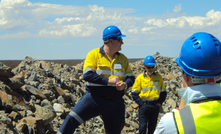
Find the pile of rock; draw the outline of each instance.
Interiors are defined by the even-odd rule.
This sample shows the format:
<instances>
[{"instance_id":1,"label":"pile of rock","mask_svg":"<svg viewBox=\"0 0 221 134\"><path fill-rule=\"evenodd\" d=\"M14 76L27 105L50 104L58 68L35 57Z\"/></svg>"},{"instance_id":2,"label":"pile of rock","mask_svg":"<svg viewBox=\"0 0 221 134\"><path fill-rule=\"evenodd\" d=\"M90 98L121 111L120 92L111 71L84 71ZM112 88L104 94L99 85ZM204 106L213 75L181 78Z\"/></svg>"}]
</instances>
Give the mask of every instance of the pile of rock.
<instances>
[{"instance_id":1,"label":"pile of rock","mask_svg":"<svg viewBox=\"0 0 221 134\"><path fill-rule=\"evenodd\" d=\"M0 64L0 133L10 133L15 134L19 133L32 134L55 134L64 120L66 116L74 106L80 98L80 97L84 95L86 83L83 79L83 62L75 66L69 66L51 62L40 61L27 56L16 68L12 69L1 63ZM180 88L181 80L181 70L177 65L173 58L159 56L161 54L157 53L153 56L157 62L157 70L162 76L164 80L167 92L167 97L163 105L164 112L160 113L158 121L167 112L169 112L176 107L179 103L180 98L175 90ZM131 96L131 88L129 88L124 96L126 108L125 118L126 120L125 126L121 133L129 133L133 134L138 132L138 105L133 100ZM104 125L100 116L97 116L87 121L76 129L75 133L87 134L90 133L98 134L105 133ZM143 72L143 59L129 64L135 76Z\"/></svg>"}]
</instances>

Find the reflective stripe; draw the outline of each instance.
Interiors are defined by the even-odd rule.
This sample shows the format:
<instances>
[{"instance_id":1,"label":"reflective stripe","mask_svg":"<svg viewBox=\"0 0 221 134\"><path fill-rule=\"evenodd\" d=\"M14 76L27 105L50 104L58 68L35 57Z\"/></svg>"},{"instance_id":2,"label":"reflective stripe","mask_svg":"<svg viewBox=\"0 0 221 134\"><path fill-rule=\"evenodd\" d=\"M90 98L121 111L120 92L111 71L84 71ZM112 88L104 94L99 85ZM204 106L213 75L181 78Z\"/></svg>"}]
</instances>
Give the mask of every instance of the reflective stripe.
<instances>
[{"instance_id":1,"label":"reflective stripe","mask_svg":"<svg viewBox=\"0 0 221 134\"><path fill-rule=\"evenodd\" d=\"M142 98L141 98L143 102L144 101L153 101L159 99L157 98L150 99Z\"/></svg>"},{"instance_id":2,"label":"reflective stripe","mask_svg":"<svg viewBox=\"0 0 221 134\"><path fill-rule=\"evenodd\" d=\"M150 90L160 90L162 88L160 87L145 87L147 88L142 88L141 91Z\"/></svg>"},{"instance_id":3,"label":"reflective stripe","mask_svg":"<svg viewBox=\"0 0 221 134\"><path fill-rule=\"evenodd\" d=\"M88 73L86 72L91 71L95 72L96 71L92 68L86 68L83 72L83 74Z\"/></svg>"},{"instance_id":4,"label":"reflective stripe","mask_svg":"<svg viewBox=\"0 0 221 134\"><path fill-rule=\"evenodd\" d=\"M98 84L87 82L86 85L89 86L111 86L116 87L116 85L112 85L110 84L106 85L102 84Z\"/></svg>"},{"instance_id":5,"label":"reflective stripe","mask_svg":"<svg viewBox=\"0 0 221 134\"><path fill-rule=\"evenodd\" d=\"M63 134L59 131L58 130L56 134Z\"/></svg>"},{"instance_id":6,"label":"reflective stripe","mask_svg":"<svg viewBox=\"0 0 221 134\"><path fill-rule=\"evenodd\" d=\"M73 111L72 111L68 114L71 115L73 117L81 124L84 122L80 116L78 115Z\"/></svg>"},{"instance_id":7,"label":"reflective stripe","mask_svg":"<svg viewBox=\"0 0 221 134\"><path fill-rule=\"evenodd\" d=\"M182 121L183 127L184 129L184 133L187 134L196 134L196 130L194 121L193 116L191 111L190 106L188 106L183 109L179 110L181 119Z\"/></svg>"},{"instance_id":8,"label":"reflective stripe","mask_svg":"<svg viewBox=\"0 0 221 134\"><path fill-rule=\"evenodd\" d=\"M98 74L107 75L114 75L122 77L125 77L125 73L121 72L114 71L106 70L96 70L97 75Z\"/></svg>"},{"instance_id":9,"label":"reflective stripe","mask_svg":"<svg viewBox=\"0 0 221 134\"><path fill-rule=\"evenodd\" d=\"M131 92L136 93L141 93L137 91L133 89L132 88Z\"/></svg>"},{"instance_id":10,"label":"reflective stripe","mask_svg":"<svg viewBox=\"0 0 221 134\"><path fill-rule=\"evenodd\" d=\"M112 73L112 71L104 70L96 70L97 75L98 74L111 75Z\"/></svg>"},{"instance_id":11,"label":"reflective stripe","mask_svg":"<svg viewBox=\"0 0 221 134\"><path fill-rule=\"evenodd\" d=\"M162 89L161 88L161 92L167 91L166 90L166 88Z\"/></svg>"}]
</instances>

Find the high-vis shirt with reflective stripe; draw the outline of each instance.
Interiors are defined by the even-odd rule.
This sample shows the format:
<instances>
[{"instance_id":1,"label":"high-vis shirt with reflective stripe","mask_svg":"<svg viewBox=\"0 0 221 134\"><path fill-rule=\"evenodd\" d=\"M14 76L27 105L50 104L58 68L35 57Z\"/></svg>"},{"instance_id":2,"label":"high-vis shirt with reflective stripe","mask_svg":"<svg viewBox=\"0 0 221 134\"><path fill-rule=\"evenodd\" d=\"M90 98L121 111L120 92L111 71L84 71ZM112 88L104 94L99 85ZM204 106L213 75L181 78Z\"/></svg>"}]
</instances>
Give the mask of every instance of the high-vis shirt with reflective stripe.
<instances>
[{"instance_id":1,"label":"high-vis shirt with reflective stripe","mask_svg":"<svg viewBox=\"0 0 221 134\"><path fill-rule=\"evenodd\" d=\"M179 134L221 134L221 101L219 100L214 100L210 101L197 103L190 103L188 106L173 113L176 124L178 131Z\"/></svg>"},{"instance_id":2,"label":"high-vis shirt with reflective stripe","mask_svg":"<svg viewBox=\"0 0 221 134\"><path fill-rule=\"evenodd\" d=\"M158 99L161 92L167 91L165 89L165 86L162 78L160 74L156 73L151 76L151 78L148 78L150 77L144 74L146 73L141 73L143 74L138 75L132 88L132 92L137 93L138 93L140 98L144 101L153 101Z\"/></svg>"},{"instance_id":3,"label":"high-vis shirt with reflective stripe","mask_svg":"<svg viewBox=\"0 0 221 134\"><path fill-rule=\"evenodd\" d=\"M116 53L114 58L111 62L108 56L104 53L100 53L100 47L89 52L85 60L83 71L84 75L87 71L93 71L100 75L105 77L108 78L118 77L121 81L124 81L127 76L133 76L132 72L129 66L128 59L122 54L118 52L119 53Z\"/></svg>"},{"instance_id":4,"label":"high-vis shirt with reflective stripe","mask_svg":"<svg viewBox=\"0 0 221 134\"><path fill-rule=\"evenodd\" d=\"M87 90L101 94L101 96L108 97L118 97L123 95L125 91L114 91L116 90L116 86L107 84L108 79L115 77L119 78L120 81L123 81L127 83L128 87L132 86L135 78L130 68L128 60L124 54L118 52L114 54L116 55L115 56L112 62L104 51L102 46L101 48L97 48L89 52L86 58L84 63L83 74L84 79L87 81L86 88Z\"/></svg>"}]
</instances>

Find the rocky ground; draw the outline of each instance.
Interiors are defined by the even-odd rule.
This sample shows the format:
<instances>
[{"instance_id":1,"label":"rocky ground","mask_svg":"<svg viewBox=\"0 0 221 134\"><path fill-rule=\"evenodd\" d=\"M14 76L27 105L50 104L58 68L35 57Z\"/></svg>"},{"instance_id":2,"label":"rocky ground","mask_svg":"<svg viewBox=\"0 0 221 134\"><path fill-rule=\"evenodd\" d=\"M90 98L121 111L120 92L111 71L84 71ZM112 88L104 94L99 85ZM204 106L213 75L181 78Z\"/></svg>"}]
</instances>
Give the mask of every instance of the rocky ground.
<instances>
[{"instance_id":1,"label":"rocky ground","mask_svg":"<svg viewBox=\"0 0 221 134\"><path fill-rule=\"evenodd\" d=\"M55 134L64 120L66 116L78 101L82 95L84 95L86 82L83 79L83 62L74 66L69 66L57 63L36 60L30 57L26 57L18 66L13 69L5 65L0 62L0 134ZM165 113L169 112L177 106L178 106L180 98L177 93L176 90L180 88L182 75L181 70L176 63L174 58L164 57L157 53L153 56L157 63L157 71L162 75L166 87L167 95L166 101L163 104L163 111L159 115L158 122ZM131 96L131 88L129 88L124 96L126 111L125 115L126 121L122 134L134 134L138 133L138 105L133 100ZM105 133L104 126L101 118L99 116L91 119L82 124L75 132L77 134L101 134ZM130 66L135 76L143 72L143 60L130 63Z\"/></svg>"}]
</instances>

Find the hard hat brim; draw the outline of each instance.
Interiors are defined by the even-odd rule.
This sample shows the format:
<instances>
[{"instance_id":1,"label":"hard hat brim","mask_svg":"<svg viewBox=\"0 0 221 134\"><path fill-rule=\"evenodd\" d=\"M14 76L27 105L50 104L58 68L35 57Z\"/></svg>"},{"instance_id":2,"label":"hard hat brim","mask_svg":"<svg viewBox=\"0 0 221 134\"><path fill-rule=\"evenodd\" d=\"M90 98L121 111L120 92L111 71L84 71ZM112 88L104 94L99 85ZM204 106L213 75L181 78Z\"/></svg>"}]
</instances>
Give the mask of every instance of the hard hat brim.
<instances>
[{"instance_id":1,"label":"hard hat brim","mask_svg":"<svg viewBox=\"0 0 221 134\"><path fill-rule=\"evenodd\" d=\"M121 36L117 36L120 37L125 37L127 36L122 34Z\"/></svg>"}]
</instances>

